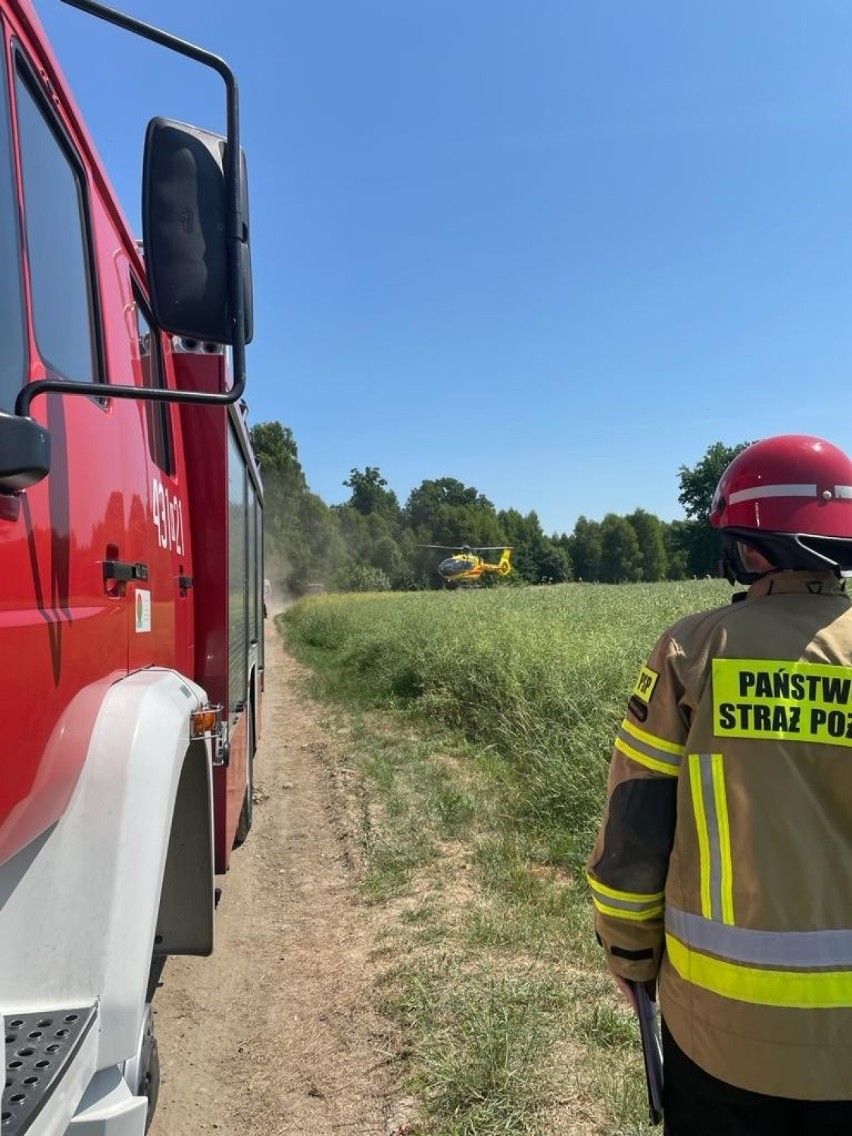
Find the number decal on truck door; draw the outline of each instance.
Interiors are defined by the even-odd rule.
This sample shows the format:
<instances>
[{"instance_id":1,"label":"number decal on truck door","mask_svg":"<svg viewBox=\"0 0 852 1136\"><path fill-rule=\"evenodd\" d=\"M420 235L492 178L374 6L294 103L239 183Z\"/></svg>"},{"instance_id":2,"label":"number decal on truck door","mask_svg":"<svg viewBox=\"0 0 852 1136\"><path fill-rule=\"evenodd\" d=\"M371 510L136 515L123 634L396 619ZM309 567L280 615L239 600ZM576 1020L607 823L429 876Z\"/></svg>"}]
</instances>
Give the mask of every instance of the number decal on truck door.
<instances>
[{"instance_id":1,"label":"number decal on truck door","mask_svg":"<svg viewBox=\"0 0 852 1136\"><path fill-rule=\"evenodd\" d=\"M152 504L153 522L157 532L160 547L174 550L179 556L185 553L182 503L178 497L170 494L168 489L155 477L152 482Z\"/></svg>"}]
</instances>

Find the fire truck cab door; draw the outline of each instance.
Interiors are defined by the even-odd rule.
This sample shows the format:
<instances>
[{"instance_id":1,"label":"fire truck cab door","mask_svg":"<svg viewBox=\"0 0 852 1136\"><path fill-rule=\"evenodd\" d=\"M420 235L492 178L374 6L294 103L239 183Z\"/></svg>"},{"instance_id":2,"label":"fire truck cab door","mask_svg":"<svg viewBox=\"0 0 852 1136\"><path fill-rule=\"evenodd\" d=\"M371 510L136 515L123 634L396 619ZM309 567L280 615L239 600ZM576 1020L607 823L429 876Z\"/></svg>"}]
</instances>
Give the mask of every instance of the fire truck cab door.
<instances>
[{"instance_id":1,"label":"fire truck cab door","mask_svg":"<svg viewBox=\"0 0 852 1136\"><path fill-rule=\"evenodd\" d=\"M52 454L50 475L21 496L0 501L0 555L3 577L0 624L4 694L16 711L9 719L9 753L0 794L0 861L21 848L62 814L85 761L87 734L108 684L128 673L127 591L109 576L109 562L122 560L134 503L125 456L127 411L100 398L53 393L35 398L31 413L50 431ZM113 324L123 318L105 270L104 250L114 249L119 238L92 176L89 158L57 93L49 91L37 46L27 40L27 28L0 24L6 47L0 65L0 233L5 259L0 316L5 361L0 369L0 410L12 412L17 391L26 381L50 376L97 382L108 372L108 344ZM4 6L4 21L14 18Z\"/></svg>"}]
</instances>

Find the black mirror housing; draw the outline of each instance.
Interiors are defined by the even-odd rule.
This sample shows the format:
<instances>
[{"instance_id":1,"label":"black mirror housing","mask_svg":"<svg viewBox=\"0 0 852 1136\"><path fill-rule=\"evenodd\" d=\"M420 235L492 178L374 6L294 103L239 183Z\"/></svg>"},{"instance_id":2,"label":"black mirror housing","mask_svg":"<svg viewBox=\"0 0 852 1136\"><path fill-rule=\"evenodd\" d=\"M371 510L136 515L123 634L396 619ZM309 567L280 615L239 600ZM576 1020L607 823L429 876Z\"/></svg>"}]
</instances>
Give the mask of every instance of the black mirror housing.
<instances>
[{"instance_id":1,"label":"black mirror housing","mask_svg":"<svg viewBox=\"0 0 852 1136\"><path fill-rule=\"evenodd\" d=\"M221 136L168 119L156 118L149 123L145 139L142 204L143 238L153 317L160 328L178 336L224 344L233 344L233 329L229 311L228 216L225 172L226 140ZM241 152L240 251L240 273L245 312L245 342L252 337L252 297L248 223L248 202L245 158Z\"/></svg>"},{"instance_id":2,"label":"black mirror housing","mask_svg":"<svg viewBox=\"0 0 852 1136\"><path fill-rule=\"evenodd\" d=\"M28 488L42 480L49 473L51 450L49 432L33 419L0 412L0 494L17 493Z\"/></svg>"}]
</instances>

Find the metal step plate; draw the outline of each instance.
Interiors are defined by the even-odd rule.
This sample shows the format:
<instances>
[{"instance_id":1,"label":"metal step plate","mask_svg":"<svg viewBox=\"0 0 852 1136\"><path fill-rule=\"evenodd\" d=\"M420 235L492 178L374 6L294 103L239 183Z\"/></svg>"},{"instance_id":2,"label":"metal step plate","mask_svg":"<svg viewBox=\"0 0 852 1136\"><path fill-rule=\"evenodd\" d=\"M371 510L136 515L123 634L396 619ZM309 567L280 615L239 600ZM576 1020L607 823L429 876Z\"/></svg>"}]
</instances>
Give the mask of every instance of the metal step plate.
<instances>
[{"instance_id":1,"label":"metal step plate","mask_svg":"<svg viewBox=\"0 0 852 1136\"><path fill-rule=\"evenodd\" d=\"M96 1007L91 1006L19 1015L9 1015L5 1020L6 1075L0 1112L0 1133L4 1136L18 1136L26 1132L61 1079L96 1017Z\"/></svg>"}]
</instances>

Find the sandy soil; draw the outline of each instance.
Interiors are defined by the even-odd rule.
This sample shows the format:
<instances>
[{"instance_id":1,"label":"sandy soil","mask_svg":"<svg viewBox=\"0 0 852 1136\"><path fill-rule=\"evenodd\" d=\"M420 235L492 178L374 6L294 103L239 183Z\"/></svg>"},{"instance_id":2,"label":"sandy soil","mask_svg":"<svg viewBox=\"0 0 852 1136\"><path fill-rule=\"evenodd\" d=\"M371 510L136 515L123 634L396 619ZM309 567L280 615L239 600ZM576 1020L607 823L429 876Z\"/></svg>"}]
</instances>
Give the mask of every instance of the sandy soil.
<instances>
[{"instance_id":1,"label":"sandy soil","mask_svg":"<svg viewBox=\"0 0 852 1136\"><path fill-rule=\"evenodd\" d=\"M344 802L322 760L332 743L319 724L320 712L297 688L298 665L284 653L270 617L266 634L267 665L262 737L257 756L254 826L246 844L234 854L217 914L217 948L211 959L170 959L154 1003L162 1069L160 1101L150 1136L191 1136L210 1129L227 1136L338 1136L349 1131L364 1136L405 1136L407 1106L393 1075L390 1027L372 1008L378 965L370 958L376 931L375 914L360 903Z\"/></svg>"}]
</instances>

